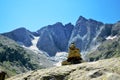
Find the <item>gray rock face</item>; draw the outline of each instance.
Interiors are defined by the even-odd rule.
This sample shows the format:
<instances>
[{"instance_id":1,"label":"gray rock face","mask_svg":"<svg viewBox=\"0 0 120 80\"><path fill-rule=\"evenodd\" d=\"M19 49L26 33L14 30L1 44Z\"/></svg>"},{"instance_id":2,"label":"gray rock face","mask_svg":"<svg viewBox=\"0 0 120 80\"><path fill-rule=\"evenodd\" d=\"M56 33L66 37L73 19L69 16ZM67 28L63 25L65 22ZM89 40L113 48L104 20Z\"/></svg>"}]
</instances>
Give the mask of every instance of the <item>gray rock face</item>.
<instances>
[{"instance_id":1,"label":"gray rock face","mask_svg":"<svg viewBox=\"0 0 120 80\"><path fill-rule=\"evenodd\" d=\"M22 44L28 47L28 46L32 45L31 39L32 41L33 37L30 31L29 31L24 28L20 28L15 30L14 30L10 32L2 34L3 35L9 37L11 39L16 41L17 43Z\"/></svg>"},{"instance_id":2,"label":"gray rock face","mask_svg":"<svg viewBox=\"0 0 120 80\"><path fill-rule=\"evenodd\" d=\"M120 21L116 23L115 23L112 28L111 32L113 36L116 35L120 35Z\"/></svg>"},{"instance_id":3,"label":"gray rock face","mask_svg":"<svg viewBox=\"0 0 120 80\"><path fill-rule=\"evenodd\" d=\"M98 60L111 58L116 57L120 57L120 48L119 50L120 46L120 36L116 36L118 37L114 37L110 39L110 38L107 40L103 42L99 45L100 46L96 48L98 49L92 51L87 54L86 53L86 58L87 60L85 61L97 61Z\"/></svg>"},{"instance_id":4,"label":"gray rock face","mask_svg":"<svg viewBox=\"0 0 120 80\"><path fill-rule=\"evenodd\" d=\"M74 42L78 48L79 48L83 51L87 50L90 46L93 40L94 38L95 40L95 36L96 37L98 32L100 31L101 27L103 24L102 22L98 22L94 20L90 19L85 19L84 17L80 16L76 23L76 24L72 32L71 38L70 39L69 44L72 42Z\"/></svg>"},{"instance_id":5,"label":"gray rock face","mask_svg":"<svg viewBox=\"0 0 120 80\"><path fill-rule=\"evenodd\" d=\"M76 24L72 32L71 37L69 41L69 45L68 43L69 46L73 41L80 50L81 48L81 52L82 50L83 52L89 50L87 51L91 50L92 47L94 47L99 44L107 40L105 39L109 36L111 36L120 35L120 22L118 22L114 24L105 24L101 22L93 20L94 19L87 19L81 16L80 16L76 23Z\"/></svg>"},{"instance_id":6,"label":"gray rock face","mask_svg":"<svg viewBox=\"0 0 120 80\"><path fill-rule=\"evenodd\" d=\"M101 27L103 27L101 31L100 32L100 33L97 38L97 41L102 42L106 40L105 38L111 35L112 34L111 29L112 31L113 24L105 24Z\"/></svg>"},{"instance_id":7,"label":"gray rock face","mask_svg":"<svg viewBox=\"0 0 120 80\"><path fill-rule=\"evenodd\" d=\"M100 33L97 38L97 41L102 42L106 40L106 37L111 36L116 36L114 35L120 36L120 22L118 22L114 24L104 24L102 30L101 29Z\"/></svg>"},{"instance_id":8,"label":"gray rock face","mask_svg":"<svg viewBox=\"0 0 120 80\"><path fill-rule=\"evenodd\" d=\"M37 47L42 50L46 51L50 56L54 56L56 52L61 51L66 51L68 43L68 41L70 37L73 27L74 26L70 23L65 25L65 26L61 23L59 22L53 25L49 25L39 30L38 31L39 35L40 33L40 38L37 44Z\"/></svg>"}]
</instances>

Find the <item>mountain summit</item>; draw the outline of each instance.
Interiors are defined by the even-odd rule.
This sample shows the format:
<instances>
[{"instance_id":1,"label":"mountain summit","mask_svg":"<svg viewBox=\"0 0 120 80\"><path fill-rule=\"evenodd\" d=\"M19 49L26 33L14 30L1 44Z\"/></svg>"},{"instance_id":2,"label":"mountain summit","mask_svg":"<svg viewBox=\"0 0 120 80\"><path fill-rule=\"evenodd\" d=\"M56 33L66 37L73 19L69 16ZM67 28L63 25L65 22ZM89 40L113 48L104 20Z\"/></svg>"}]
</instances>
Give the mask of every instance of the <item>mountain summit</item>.
<instances>
[{"instance_id":1,"label":"mountain summit","mask_svg":"<svg viewBox=\"0 0 120 80\"><path fill-rule=\"evenodd\" d=\"M20 28L19 28L7 33L4 33L3 35L8 37L14 40L18 43L22 45L25 45L27 47L31 45L32 45L31 39L32 41L33 37L30 31L22 27Z\"/></svg>"},{"instance_id":2,"label":"mountain summit","mask_svg":"<svg viewBox=\"0 0 120 80\"><path fill-rule=\"evenodd\" d=\"M84 53L96 48L100 45L100 43L107 40L106 38L109 36L113 36L117 35L117 37L120 33L120 22L118 22L114 24L105 24L101 22L97 21L93 19L87 19L82 16L80 16L76 22L76 24L74 25L70 23L64 25L60 22L54 23L56 24L46 26L40 29L35 32L32 32L24 28L20 28L7 33L3 33L2 35L6 36L14 40L18 43L23 45L27 47L29 47L33 45L32 40L33 40L35 36L39 37L38 41L37 41L36 45L39 50L42 50L48 53L49 56L56 56L54 55L58 52L67 52L68 48L69 45L73 42L74 42L76 46L80 49L82 53Z\"/></svg>"}]
</instances>

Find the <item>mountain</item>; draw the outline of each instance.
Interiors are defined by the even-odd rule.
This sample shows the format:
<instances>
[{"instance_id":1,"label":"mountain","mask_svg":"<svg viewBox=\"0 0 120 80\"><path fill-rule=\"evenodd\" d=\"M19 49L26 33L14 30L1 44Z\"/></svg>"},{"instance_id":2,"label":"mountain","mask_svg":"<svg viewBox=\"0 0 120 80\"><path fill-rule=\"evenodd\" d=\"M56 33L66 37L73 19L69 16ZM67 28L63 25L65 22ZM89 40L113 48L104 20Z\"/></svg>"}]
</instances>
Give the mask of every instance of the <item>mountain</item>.
<instances>
[{"instance_id":1,"label":"mountain","mask_svg":"<svg viewBox=\"0 0 120 80\"><path fill-rule=\"evenodd\" d=\"M55 67L47 69L38 70L34 71L30 71L26 73L20 74L7 79L8 80L120 80L120 57L118 58L113 58L104 60L100 60L95 62L87 62L79 64L66 66Z\"/></svg>"},{"instance_id":2,"label":"mountain","mask_svg":"<svg viewBox=\"0 0 120 80\"><path fill-rule=\"evenodd\" d=\"M9 38L14 40L18 43L22 45L28 46L27 47L32 45L31 39L32 41L33 38L32 33L28 30L22 27L23 28L19 28L10 32L2 34L3 35L9 37Z\"/></svg>"},{"instance_id":3,"label":"mountain","mask_svg":"<svg viewBox=\"0 0 120 80\"><path fill-rule=\"evenodd\" d=\"M54 23L56 24L46 26L40 29L35 32L32 32L24 28L19 28L10 32L4 33L0 35L0 69L3 69L7 71L9 75L14 75L14 74L26 72L30 70L37 70L35 71L31 71L27 73L23 74L21 74L16 77L16 76L10 79L12 80L23 79L27 80L32 79L40 79L42 80L55 79L59 80L63 79L67 80L68 79L73 80L71 79L86 80L93 80L91 79L99 80L103 79L112 80L116 80L120 78L119 71L120 51L120 21L117 22L113 24L107 24L91 19L87 19L81 16L77 20L75 26L70 23L64 25L60 22ZM69 45L74 42L76 46L76 47L80 49L82 54L82 57L87 61L97 61L97 62L88 63L84 63L76 65L64 66L60 67L56 67L48 69L38 70L36 69L46 68L54 66L54 65L59 66L62 60L66 60ZM101 60L99 59L106 59L108 60L104 60L98 61L97 60ZM113 58L112 59L108 59L109 58Z\"/></svg>"},{"instance_id":4,"label":"mountain","mask_svg":"<svg viewBox=\"0 0 120 80\"><path fill-rule=\"evenodd\" d=\"M35 52L28 49L24 48L20 46L14 41L8 38L1 35L0 36L0 69L5 70L10 76L13 75L20 73L26 72L30 70L34 70L48 67L52 67L53 65L52 61L48 60L50 59L43 54L45 53L35 53Z\"/></svg>"},{"instance_id":5,"label":"mountain","mask_svg":"<svg viewBox=\"0 0 120 80\"><path fill-rule=\"evenodd\" d=\"M40 38L37 44L37 47L42 50L47 52L50 56L55 56L55 53L58 52L62 51L66 51L68 47L68 42L72 32L73 27L74 27L71 23L67 24L64 26L62 23L58 22L58 23L51 25L47 25L49 26L44 27L41 29L37 31L40 35Z\"/></svg>"},{"instance_id":6,"label":"mountain","mask_svg":"<svg viewBox=\"0 0 120 80\"><path fill-rule=\"evenodd\" d=\"M81 49L81 50L83 54L82 54L84 59L88 61L92 61L101 59L105 59L115 57L119 57L120 55L120 49L119 51L120 42L119 44L120 40L119 42L120 34L120 23L119 21L113 24L105 24L101 22L96 21L92 19L87 19L81 16L80 16L76 23L76 25L73 30L71 36L69 43L70 46L70 43L74 42L79 49ZM84 54L85 53L87 54Z\"/></svg>"},{"instance_id":7,"label":"mountain","mask_svg":"<svg viewBox=\"0 0 120 80\"><path fill-rule=\"evenodd\" d=\"M105 59L115 57L119 57L120 55L120 49L119 51L120 45L120 22L118 22L114 24L105 24L103 29L102 29L100 34L98 36L97 41L100 42L101 42L98 47L94 50L92 50L87 54L86 55L86 59L88 59L88 61L93 61L101 59Z\"/></svg>"},{"instance_id":8,"label":"mountain","mask_svg":"<svg viewBox=\"0 0 120 80\"><path fill-rule=\"evenodd\" d=\"M20 28L7 33L3 33L2 35L6 36L16 41L17 43L21 44L26 47L30 47L29 48L34 45L36 49L44 51L50 56L55 56L57 52L67 52L68 50L69 45L74 42L76 46L80 49L83 56L83 58L86 54L84 53L87 53L91 51L96 50L98 46L102 44L104 41L108 41L107 40L106 38L110 36L119 36L120 34L120 21L117 22L113 24L106 24L99 21L98 21L91 19L87 19L82 16L80 16L76 22L75 26L70 23L64 25L60 22L54 23L56 24L46 26L40 29L35 32L31 32L28 30L24 28ZM36 39L37 36L37 42L34 44L32 41Z\"/></svg>"},{"instance_id":9,"label":"mountain","mask_svg":"<svg viewBox=\"0 0 120 80\"><path fill-rule=\"evenodd\" d=\"M114 36L112 37L110 36L106 38L107 40L100 44L100 45L96 50L89 52L86 56L89 62L90 61L96 61L97 60L110 58L115 57L119 57L120 55L120 49L119 51L120 47L120 36L118 37L119 36Z\"/></svg>"},{"instance_id":10,"label":"mountain","mask_svg":"<svg viewBox=\"0 0 120 80\"><path fill-rule=\"evenodd\" d=\"M69 42L69 46L73 41L75 43L78 48L82 51L85 51L91 48L89 47L94 44L93 43L95 44L96 40L96 38L99 34L100 30L101 32L102 25L105 25L101 22L99 22L92 19L87 19L81 16L80 16L76 23L76 24L72 32L71 37Z\"/></svg>"},{"instance_id":11,"label":"mountain","mask_svg":"<svg viewBox=\"0 0 120 80\"><path fill-rule=\"evenodd\" d=\"M40 50L42 50L48 53L50 57L51 56L55 56L56 52L61 51L67 51L68 46L68 42L72 32L72 30L74 26L70 23L69 23L65 25L61 24L63 23L57 22L56 24L45 26L47 27L44 27L41 29L35 32L31 32L28 30L24 28L19 28L10 32L1 34L8 37L9 37L9 38L14 40L21 45L23 45L27 47L29 47L33 45L32 42L32 41L34 38L34 36L40 37L37 43L37 48Z\"/></svg>"}]
</instances>

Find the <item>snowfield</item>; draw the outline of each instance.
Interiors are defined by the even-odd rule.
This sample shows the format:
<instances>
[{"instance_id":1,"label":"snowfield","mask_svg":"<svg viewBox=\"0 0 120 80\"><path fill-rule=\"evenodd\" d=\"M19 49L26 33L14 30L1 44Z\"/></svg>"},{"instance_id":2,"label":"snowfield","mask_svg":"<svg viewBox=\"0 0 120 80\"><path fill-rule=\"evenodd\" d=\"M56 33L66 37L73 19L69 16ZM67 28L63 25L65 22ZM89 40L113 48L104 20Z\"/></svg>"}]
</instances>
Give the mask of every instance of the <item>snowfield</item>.
<instances>
[{"instance_id":1,"label":"snowfield","mask_svg":"<svg viewBox=\"0 0 120 80\"><path fill-rule=\"evenodd\" d=\"M45 57L46 56L48 60L52 60L53 61L55 66L61 66L61 62L67 59L68 53L66 52L57 52L55 56L54 57L50 57L46 52L42 51L37 48L37 43L40 37L36 37L34 36L33 35L34 39L32 39L31 43L32 41L32 45L29 47L27 47L23 45L23 47L33 51L37 54L42 54L40 55Z\"/></svg>"},{"instance_id":2,"label":"snowfield","mask_svg":"<svg viewBox=\"0 0 120 80\"><path fill-rule=\"evenodd\" d=\"M105 39L110 40L112 40L118 37L116 36L109 36Z\"/></svg>"},{"instance_id":3,"label":"snowfield","mask_svg":"<svg viewBox=\"0 0 120 80\"><path fill-rule=\"evenodd\" d=\"M34 37L34 39L32 41L32 46L28 47L29 49L39 51L39 49L37 47L37 43L39 39L39 37Z\"/></svg>"},{"instance_id":4,"label":"snowfield","mask_svg":"<svg viewBox=\"0 0 120 80\"><path fill-rule=\"evenodd\" d=\"M56 57L52 57L53 59L56 63L53 65L57 66L61 66L61 62L67 59L68 53L66 52L57 52L55 56Z\"/></svg>"}]
</instances>

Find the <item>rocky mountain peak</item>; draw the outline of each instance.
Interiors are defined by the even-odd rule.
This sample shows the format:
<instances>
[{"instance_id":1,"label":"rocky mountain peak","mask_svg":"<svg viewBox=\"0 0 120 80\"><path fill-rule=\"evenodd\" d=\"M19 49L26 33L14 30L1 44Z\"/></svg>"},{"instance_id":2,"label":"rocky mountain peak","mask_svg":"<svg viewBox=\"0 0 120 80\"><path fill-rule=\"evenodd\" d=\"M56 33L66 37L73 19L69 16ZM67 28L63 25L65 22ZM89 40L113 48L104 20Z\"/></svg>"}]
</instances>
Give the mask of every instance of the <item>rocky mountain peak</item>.
<instances>
[{"instance_id":1,"label":"rocky mountain peak","mask_svg":"<svg viewBox=\"0 0 120 80\"><path fill-rule=\"evenodd\" d=\"M57 27L62 26L64 25L60 22L56 22L58 23L52 24Z\"/></svg>"},{"instance_id":2,"label":"rocky mountain peak","mask_svg":"<svg viewBox=\"0 0 120 80\"><path fill-rule=\"evenodd\" d=\"M87 22L87 19L85 17L81 16L77 19L80 20L86 20Z\"/></svg>"},{"instance_id":3,"label":"rocky mountain peak","mask_svg":"<svg viewBox=\"0 0 120 80\"><path fill-rule=\"evenodd\" d=\"M70 22L66 24L65 25L65 26L69 26L74 25Z\"/></svg>"},{"instance_id":4,"label":"rocky mountain peak","mask_svg":"<svg viewBox=\"0 0 120 80\"><path fill-rule=\"evenodd\" d=\"M53 56L57 53L55 52L62 51L66 51L67 49L68 41L71 35L73 27L75 27L71 24L66 24L65 27L62 23L58 22L52 25L47 26L43 28L38 31L40 33L40 37L41 37L38 42L37 45L38 48L43 50L47 52L50 56ZM51 48L52 46L52 50Z\"/></svg>"},{"instance_id":5,"label":"rocky mountain peak","mask_svg":"<svg viewBox=\"0 0 120 80\"><path fill-rule=\"evenodd\" d=\"M81 16L80 16L76 23L76 24L72 32L72 33L69 44L72 42L75 42L77 47L80 47L78 48L82 50L80 51L85 51L90 48L91 44L92 46L94 42L95 43L97 37L101 32L102 27L100 26L105 25L103 23L92 19L87 19Z\"/></svg>"},{"instance_id":6,"label":"rocky mountain peak","mask_svg":"<svg viewBox=\"0 0 120 80\"><path fill-rule=\"evenodd\" d=\"M95 24L104 24L102 22L98 21L95 20L90 18L89 20L88 18L88 22Z\"/></svg>"},{"instance_id":7,"label":"rocky mountain peak","mask_svg":"<svg viewBox=\"0 0 120 80\"><path fill-rule=\"evenodd\" d=\"M88 21L85 17L81 16L80 16L77 21L76 24L76 25L84 23L87 21Z\"/></svg>"},{"instance_id":8,"label":"rocky mountain peak","mask_svg":"<svg viewBox=\"0 0 120 80\"><path fill-rule=\"evenodd\" d=\"M70 31L71 30L74 28L74 25L71 23L67 23L69 24L65 24L64 26L65 30L67 27Z\"/></svg>"},{"instance_id":9,"label":"rocky mountain peak","mask_svg":"<svg viewBox=\"0 0 120 80\"><path fill-rule=\"evenodd\" d=\"M31 45L32 45L31 40L34 39L32 35L32 32L31 32L25 28L24 27L20 27L22 28L19 28L7 33L3 33L2 35L9 37L11 39L12 39L18 43L18 44L27 46L27 47Z\"/></svg>"},{"instance_id":10,"label":"rocky mountain peak","mask_svg":"<svg viewBox=\"0 0 120 80\"><path fill-rule=\"evenodd\" d=\"M19 30L23 31L28 30L24 27L20 27L20 28L14 30L14 31Z\"/></svg>"},{"instance_id":11,"label":"rocky mountain peak","mask_svg":"<svg viewBox=\"0 0 120 80\"><path fill-rule=\"evenodd\" d=\"M41 50L46 51L50 56L54 56L56 53L57 52L63 51L67 51L68 48L71 43L71 42L75 42L76 46L82 51L87 51L91 46L95 46L98 43L96 42L104 41L106 37L110 36L108 35L114 35L112 36L119 35L120 35L120 22L118 22L114 24L109 24L107 25L99 21L97 21L93 19L86 19L85 17L81 16L80 16L76 22L75 26L70 23L64 25L60 22L58 22L52 25L50 25L43 27L36 32L31 32L24 28L25 27L19 28L17 29L8 33L6 33L2 34L16 41L17 42L22 42L25 46L29 46L32 45L31 40L33 39L33 35L39 37L41 37L40 38L37 43L37 47ZM53 49L50 48L52 47ZM93 45L94 43L95 45Z\"/></svg>"}]
</instances>

